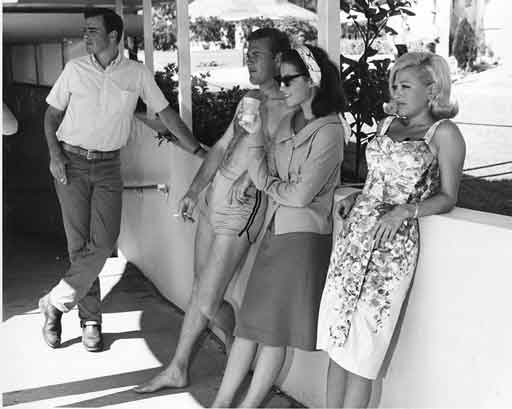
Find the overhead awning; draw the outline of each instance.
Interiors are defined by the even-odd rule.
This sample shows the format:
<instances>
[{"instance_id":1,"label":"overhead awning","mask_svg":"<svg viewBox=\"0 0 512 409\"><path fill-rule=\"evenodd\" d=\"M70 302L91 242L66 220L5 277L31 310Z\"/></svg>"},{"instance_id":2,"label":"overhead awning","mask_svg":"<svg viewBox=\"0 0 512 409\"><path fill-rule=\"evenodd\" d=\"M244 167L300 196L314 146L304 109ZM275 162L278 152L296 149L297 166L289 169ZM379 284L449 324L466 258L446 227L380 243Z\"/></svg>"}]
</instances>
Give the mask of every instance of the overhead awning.
<instances>
[{"instance_id":1,"label":"overhead awning","mask_svg":"<svg viewBox=\"0 0 512 409\"><path fill-rule=\"evenodd\" d=\"M3 13L3 41L6 43L20 43L33 41L42 42L56 40L61 40L67 38L77 38L82 37L82 30L84 22L83 15L78 13ZM128 14L124 16L125 28L125 32L131 36L143 36L143 19L141 15Z\"/></svg>"},{"instance_id":2,"label":"overhead awning","mask_svg":"<svg viewBox=\"0 0 512 409\"><path fill-rule=\"evenodd\" d=\"M210 0L194 0L189 6L189 14L192 19L214 17L221 18L228 21L239 21L244 19L261 17L275 20L290 17L308 21L317 21L318 18L316 13L291 3L286 0L218 0L214 1Z\"/></svg>"},{"instance_id":3,"label":"overhead awning","mask_svg":"<svg viewBox=\"0 0 512 409\"><path fill-rule=\"evenodd\" d=\"M92 6L114 8L120 3L115 0L99 0L95 1L89 0L54 0L47 2L39 0L2 0L3 19L3 42L8 43L23 42L36 39L40 42L49 41L66 38L74 38L82 36L83 19L82 15L84 8ZM143 18L136 13L143 8L143 0L122 0L122 7L126 33L131 36L143 36ZM161 4L162 0L153 0L151 4L156 5Z\"/></svg>"},{"instance_id":4,"label":"overhead awning","mask_svg":"<svg viewBox=\"0 0 512 409\"><path fill-rule=\"evenodd\" d=\"M43 12L64 13L76 11L77 12L81 12L84 7L107 7L112 8L116 6L116 0L99 0L95 1L91 0L54 0L46 2L39 0L2 0L4 13L15 12ZM143 0L123 0L123 12L125 13L132 14L143 8ZM167 3L170 1L158 0L153 0L152 2L153 6L163 3Z\"/></svg>"}]
</instances>

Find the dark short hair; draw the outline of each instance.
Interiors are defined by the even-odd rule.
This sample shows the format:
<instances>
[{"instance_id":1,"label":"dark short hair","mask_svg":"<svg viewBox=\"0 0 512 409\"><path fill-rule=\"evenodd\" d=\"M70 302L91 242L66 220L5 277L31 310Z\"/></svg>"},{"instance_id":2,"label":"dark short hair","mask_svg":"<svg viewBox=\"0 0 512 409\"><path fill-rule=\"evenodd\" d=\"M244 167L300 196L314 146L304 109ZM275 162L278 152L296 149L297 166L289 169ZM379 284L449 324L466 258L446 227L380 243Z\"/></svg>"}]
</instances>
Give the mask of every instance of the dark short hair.
<instances>
[{"instance_id":1,"label":"dark short hair","mask_svg":"<svg viewBox=\"0 0 512 409\"><path fill-rule=\"evenodd\" d=\"M321 79L318 91L312 102L312 110L315 117L320 117L328 115L332 113L340 112L344 112L346 108L346 102L339 71L336 66L329 58L326 52L321 48L309 45L306 45L313 55L320 68L321 74ZM292 49L282 53L281 58L281 63L288 63L294 65L297 69L299 73L303 73L310 77L308 70L304 62L296 50Z\"/></svg>"},{"instance_id":2,"label":"dark short hair","mask_svg":"<svg viewBox=\"0 0 512 409\"><path fill-rule=\"evenodd\" d=\"M115 30L117 34L116 39L117 43L119 43L121 39L123 31L123 21L121 17L111 9L105 8L93 7L89 7L84 10L84 15L85 19L93 17L102 16L107 34Z\"/></svg>"},{"instance_id":3,"label":"dark short hair","mask_svg":"<svg viewBox=\"0 0 512 409\"><path fill-rule=\"evenodd\" d=\"M250 33L247 39L249 41L253 41L261 39L268 39L270 42L271 51L274 56L279 53L291 49L290 41L287 35L283 32L275 28L269 27L265 27L256 30Z\"/></svg>"}]
</instances>

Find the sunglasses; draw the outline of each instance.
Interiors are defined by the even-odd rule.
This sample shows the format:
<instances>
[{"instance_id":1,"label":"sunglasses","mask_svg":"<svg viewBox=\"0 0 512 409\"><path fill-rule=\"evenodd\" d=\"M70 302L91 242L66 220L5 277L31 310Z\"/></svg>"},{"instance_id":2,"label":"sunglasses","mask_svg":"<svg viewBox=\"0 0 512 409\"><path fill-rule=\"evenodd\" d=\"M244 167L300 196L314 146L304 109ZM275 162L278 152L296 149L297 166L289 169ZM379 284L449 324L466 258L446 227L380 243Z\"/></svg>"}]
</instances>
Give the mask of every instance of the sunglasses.
<instances>
[{"instance_id":1,"label":"sunglasses","mask_svg":"<svg viewBox=\"0 0 512 409\"><path fill-rule=\"evenodd\" d=\"M307 74L301 73L298 74L281 76L279 75L275 77L274 76L275 81L281 86L289 87L292 80L301 76L305 76Z\"/></svg>"}]
</instances>

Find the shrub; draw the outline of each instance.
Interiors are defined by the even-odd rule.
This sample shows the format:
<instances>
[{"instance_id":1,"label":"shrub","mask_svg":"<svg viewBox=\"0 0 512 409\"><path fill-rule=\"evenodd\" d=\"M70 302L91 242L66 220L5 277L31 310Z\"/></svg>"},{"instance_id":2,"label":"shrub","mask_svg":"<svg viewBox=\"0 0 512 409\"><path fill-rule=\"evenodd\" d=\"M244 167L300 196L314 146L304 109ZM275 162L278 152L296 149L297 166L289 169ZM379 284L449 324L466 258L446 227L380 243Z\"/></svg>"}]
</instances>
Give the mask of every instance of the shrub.
<instances>
[{"instance_id":1,"label":"shrub","mask_svg":"<svg viewBox=\"0 0 512 409\"><path fill-rule=\"evenodd\" d=\"M480 179L466 175L463 176L460 187L457 206L465 208L510 216L512 216L512 202L510 199L512 196L512 180L488 180Z\"/></svg>"},{"instance_id":2,"label":"shrub","mask_svg":"<svg viewBox=\"0 0 512 409\"><path fill-rule=\"evenodd\" d=\"M221 88L219 92L212 92L208 87L206 79L209 75L209 73L192 76L192 102L193 132L195 137L204 144L211 146L219 139L227 128L233 117L238 103L247 90L236 86L230 89ZM155 75L155 80L170 103L171 107L178 112L178 83L176 79L177 69L176 64L172 63L165 67L163 71L157 71ZM159 135L160 141L165 139L169 140L168 136L164 135Z\"/></svg>"},{"instance_id":3,"label":"shrub","mask_svg":"<svg viewBox=\"0 0 512 409\"><path fill-rule=\"evenodd\" d=\"M457 26L454 36L453 45L453 54L457 61L459 68L466 70L470 70L472 68L477 56L477 41L474 29L466 18L463 18Z\"/></svg>"}]
</instances>

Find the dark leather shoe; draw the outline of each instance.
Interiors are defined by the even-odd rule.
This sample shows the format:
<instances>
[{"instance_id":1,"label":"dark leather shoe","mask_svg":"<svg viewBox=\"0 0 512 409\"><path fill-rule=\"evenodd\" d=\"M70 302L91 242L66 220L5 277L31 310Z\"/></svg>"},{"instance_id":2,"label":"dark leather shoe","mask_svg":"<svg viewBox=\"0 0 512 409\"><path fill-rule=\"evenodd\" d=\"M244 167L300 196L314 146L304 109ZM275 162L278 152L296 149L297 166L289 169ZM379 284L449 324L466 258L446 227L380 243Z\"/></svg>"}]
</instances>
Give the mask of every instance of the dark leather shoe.
<instances>
[{"instance_id":1,"label":"dark leather shoe","mask_svg":"<svg viewBox=\"0 0 512 409\"><path fill-rule=\"evenodd\" d=\"M44 321L42 329L42 333L44 341L52 348L58 348L61 343L61 331L62 333L61 318L63 313L55 307L49 302L48 296L45 296L40 299L38 304L40 311L44 317Z\"/></svg>"},{"instance_id":2,"label":"dark leather shoe","mask_svg":"<svg viewBox=\"0 0 512 409\"><path fill-rule=\"evenodd\" d=\"M103 339L101 331L101 325L96 322L90 321L81 322L82 330L82 342L86 350L90 352L98 352L103 350Z\"/></svg>"}]
</instances>

